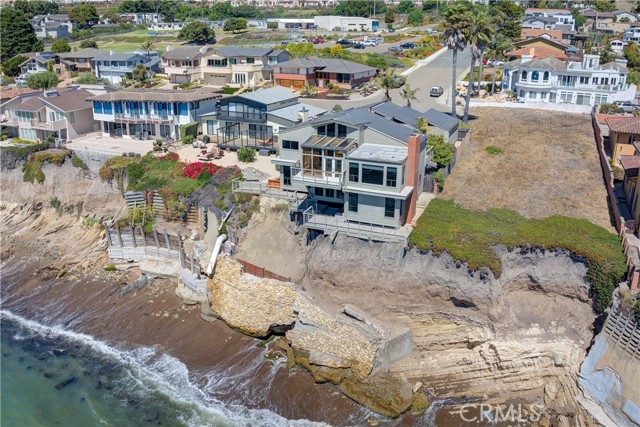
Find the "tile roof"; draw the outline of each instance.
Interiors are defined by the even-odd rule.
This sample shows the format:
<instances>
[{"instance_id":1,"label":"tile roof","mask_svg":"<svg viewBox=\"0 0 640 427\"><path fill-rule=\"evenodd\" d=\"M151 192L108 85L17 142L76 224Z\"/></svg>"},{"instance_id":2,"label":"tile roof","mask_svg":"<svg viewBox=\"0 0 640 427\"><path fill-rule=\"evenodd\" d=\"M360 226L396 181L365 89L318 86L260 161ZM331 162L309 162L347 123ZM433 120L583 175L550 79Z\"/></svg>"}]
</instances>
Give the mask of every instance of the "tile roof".
<instances>
[{"instance_id":1,"label":"tile roof","mask_svg":"<svg viewBox=\"0 0 640 427\"><path fill-rule=\"evenodd\" d=\"M203 100L220 97L220 90L215 88L202 88L187 90L170 90L148 89L122 90L95 96L88 97L89 101L147 101L170 102L187 102Z\"/></svg>"},{"instance_id":2,"label":"tile roof","mask_svg":"<svg viewBox=\"0 0 640 427\"><path fill-rule=\"evenodd\" d=\"M271 104L273 103L291 99L296 99L299 97L293 90L279 86L276 86L271 88L257 90L252 92L243 93L235 96L265 104Z\"/></svg>"},{"instance_id":3,"label":"tile roof","mask_svg":"<svg viewBox=\"0 0 640 427\"><path fill-rule=\"evenodd\" d=\"M547 34L551 39L557 42L561 42L562 38L562 31L557 29L553 30L541 29L530 29L522 28L520 38L525 39L538 37L542 37Z\"/></svg>"},{"instance_id":4,"label":"tile roof","mask_svg":"<svg viewBox=\"0 0 640 427\"><path fill-rule=\"evenodd\" d=\"M622 116L613 116L605 119L605 122L608 126L610 130L614 132L634 134L640 134L640 117Z\"/></svg>"},{"instance_id":5,"label":"tile roof","mask_svg":"<svg viewBox=\"0 0 640 427\"><path fill-rule=\"evenodd\" d=\"M84 89L70 88L56 88L58 89L46 91L39 95L31 97L12 107L13 110L24 111L35 111L39 110L47 105L50 105L64 112L80 110L87 108L91 108L91 103L86 100L92 94ZM54 91L57 92L57 96L47 96L45 95Z\"/></svg>"},{"instance_id":6,"label":"tile roof","mask_svg":"<svg viewBox=\"0 0 640 427\"><path fill-rule=\"evenodd\" d=\"M35 90L26 88L20 88L4 89L4 88L0 90L0 99L12 99L15 97L31 93L35 93L39 90Z\"/></svg>"},{"instance_id":7,"label":"tile roof","mask_svg":"<svg viewBox=\"0 0 640 427\"><path fill-rule=\"evenodd\" d=\"M294 122L298 121L298 114L304 106L309 112L309 117L314 117L319 116L326 113L327 110L307 104L299 103L290 106L267 112L267 114L273 116L285 119Z\"/></svg>"},{"instance_id":8,"label":"tile roof","mask_svg":"<svg viewBox=\"0 0 640 427\"><path fill-rule=\"evenodd\" d=\"M625 175L630 177L637 176L640 168L640 155L626 155L620 157L620 163L625 172Z\"/></svg>"},{"instance_id":9,"label":"tile roof","mask_svg":"<svg viewBox=\"0 0 640 427\"><path fill-rule=\"evenodd\" d=\"M183 59L195 59L199 57L210 49L208 46L203 47L201 46L182 46L177 48L176 48L165 51L161 56L164 59L180 60Z\"/></svg>"},{"instance_id":10,"label":"tile roof","mask_svg":"<svg viewBox=\"0 0 640 427\"><path fill-rule=\"evenodd\" d=\"M298 58L283 62L277 65L281 67L320 67L322 72L352 74L371 71L375 71L377 68L340 59L330 58L320 58L313 56Z\"/></svg>"}]
</instances>

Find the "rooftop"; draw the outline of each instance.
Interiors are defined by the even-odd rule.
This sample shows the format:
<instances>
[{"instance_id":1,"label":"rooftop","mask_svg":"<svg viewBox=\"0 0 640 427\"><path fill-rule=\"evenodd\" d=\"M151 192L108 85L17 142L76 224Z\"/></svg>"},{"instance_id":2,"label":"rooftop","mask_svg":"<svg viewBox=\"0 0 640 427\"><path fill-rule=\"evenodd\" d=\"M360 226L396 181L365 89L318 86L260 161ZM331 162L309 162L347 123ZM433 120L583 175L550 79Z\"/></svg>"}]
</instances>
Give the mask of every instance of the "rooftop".
<instances>
[{"instance_id":1,"label":"rooftop","mask_svg":"<svg viewBox=\"0 0 640 427\"><path fill-rule=\"evenodd\" d=\"M2 89L0 92L0 99L6 100L7 99L12 99L18 96L38 92L38 90L36 90L25 88L13 88L9 89Z\"/></svg>"},{"instance_id":2,"label":"rooftop","mask_svg":"<svg viewBox=\"0 0 640 427\"><path fill-rule=\"evenodd\" d=\"M235 96L240 97L244 99L253 101L264 104L270 104L291 99L297 99L299 96L292 90L280 86L276 86L271 88L263 89L252 92L243 93Z\"/></svg>"},{"instance_id":3,"label":"rooftop","mask_svg":"<svg viewBox=\"0 0 640 427\"><path fill-rule=\"evenodd\" d=\"M632 177L637 176L640 168L640 156L636 155L626 155L620 157L620 163L625 172L625 176Z\"/></svg>"},{"instance_id":4,"label":"rooftop","mask_svg":"<svg viewBox=\"0 0 640 427\"><path fill-rule=\"evenodd\" d=\"M348 157L350 159L364 160L369 161L401 163L408 157L408 151L407 147L401 146L394 146L365 143L350 153Z\"/></svg>"},{"instance_id":5,"label":"rooftop","mask_svg":"<svg viewBox=\"0 0 640 427\"><path fill-rule=\"evenodd\" d=\"M560 30L536 29L532 29L522 28L520 37L523 39L548 36L552 40L559 42L562 40L562 31Z\"/></svg>"},{"instance_id":6,"label":"rooftop","mask_svg":"<svg viewBox=\"0 0 640 427\"><path fill-rule=\"evenodd\" d=\"M251 48L230 46L228 47L218 47L214 48L215 53L221 56L230 57L259 57L267 54L273 50L270 48Z\"/></svg>"},{"instance_id":7,"label":"rooftop","mask_svg":"<svg viewBox=\"0 0 640 427\"><path fill-rule=\"evenodd\" d=\"M179 90L139 89L122 90L91 97L88 99L91 101L146 101L169 102L190 102L203 100L220 97L220 90L211 88L200 88L188 90Z\"/></svg>"},{"instance_id":8,"label":"rooftop","mask_svg":"<svg viewBox=\"0 0 640 427\"><path fill-rule=\"evenodd\" d=\"M330 58L322 58L311 56L308 57L298 58L283 62L278 64L279 67L316 67L321 68L321 71L335 73L352 74L377 70L373 67L340 59Z\"/></svg>"},{"instance_id":9,"label":"rooftop","mask_svg":"<svg viewBox=\"0 0 640 427\"><path fill-rule=\"evenodd\" d=\"M612 116L606 118L605 122L611 131L616 132L623 133L636 134L640 134L640 117L624 116Z\"/></svg>"},{"instance_id":10,"label":"rooftop","mask_svg":"<svg viewBox=\"0 0 640 427\"><path fill-rule=\"evenodd\" d=\"M58 88L45 91L39 95L27 98L23 102L12 107L13 110L24 111L37 111L48 105L65 112L79 110L91 107L91 103L87 102L87 98L91 96L91 93L83 89L71 88ZM52 96L46 96L55 92L57 95Z\"/></svg>"},{"instance_id":11,"label":"rooftop","mask_svg":"<svg viewBox=\"0 0 640 427\"><path fill-rule=\"evenodd\" d=\"M61 53L58 54L59 57L64 59L79 58L93 58L97 56L105 54L109 54L109 51L99 49L91 48L85 48L75 52Z\"/></svg>"},{"instance_id":12,"label":"rooftop","mask_svg":"<svg viewBox=\"0 0 640 427\"><path fill-rule=\"evenodd\" d=\"M447 114L432 108L425 113L421 113L409 107L396 105L391 102L383 102L372 107L371 110L379 114L402 122L413 126L417 126L417 118L425 118L429 124L448 131L455 129L458 125L459 121Z\"/></svg>"},{"instance_id":13,"label":"rooftop","mask_svg":"<svg viewBox=\"0 0 640 427\"><path fill-rule=\"evenodd\" d=\"M298 121L298 114L302 109L303 107L307 109L309 113L309 117L311 118L325 114L327 110L307 104L299 103L293 105L268 112L269 115L285 119L294 122Z\"/></svg>"},{"instance_id":14,"label":"rooftop","mask_svg":"<svg viewBox=\"0 0 640 427\"><path fill-rule=\"evenodd\" d=\"M329 136L313 135L302 144L302 147L307 148L329 148L333 149L344 150L348 149L350 145L357 141L353 138L335 137Z\"/></svg>"},{"instance_id":15,"label":"rooftop","mask_svg":"<svg viewBox=\"0 0 640 427\"><path fill-rule=\"evenodd\" d=\"M132 59L138 56L144 56L137 52L125 52L121 53L109 51L103 51L104 53L99 55L94 58L96 60L124 61Z\"/></svg>"},{"instance_id":16,"label":"rooftop","mask_svg":"<svg viewBox=\"0 0 640 427\"><path fill-rule=\"evenodd\" d=\"M161 56L164 59L178 60L185 59L191 59L196 58L200 56L208 50L209 50L209 46L182 46L180 47L171 49L164 52Z\"/></svg>"}]
</instances>

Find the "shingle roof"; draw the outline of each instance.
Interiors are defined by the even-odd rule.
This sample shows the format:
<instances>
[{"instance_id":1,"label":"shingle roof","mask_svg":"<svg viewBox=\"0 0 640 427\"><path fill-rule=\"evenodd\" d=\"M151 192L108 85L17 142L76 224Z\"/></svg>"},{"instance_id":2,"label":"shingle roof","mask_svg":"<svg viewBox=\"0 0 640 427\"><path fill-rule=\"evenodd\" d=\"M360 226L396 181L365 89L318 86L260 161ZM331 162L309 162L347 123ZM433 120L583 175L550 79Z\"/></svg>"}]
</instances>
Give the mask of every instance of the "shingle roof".
<instances>
[{"instance_id":1,"label":"shingle roof","mask_svg":"<svg viewBox=\"0 0 640 427\"><path fill-rule=\"evenodd\" d=\"M243 93L235 96L265 104L271 104L273 103L291 99L297 99L299 96L292 90L280 86L276 86L271 88L263 89L252 92Z\"/></svg>"},{"instance_id":2,"label":"shingle roof","mask_svg":"<svg viewBox=\"0 0 640 427\"><path fill-rule=\"evenodd\" d=\"M613 116L605 119L605 122L608 126L610 130L614 132L636 134L640 134L640 117L620 116Z\"/></svg>"},{"instance_id":3,"label":"shingle roof","mask_svg":"<svg viewBox=\"0 0 640 427\"><path fill-rule=\"evenodd\" d=\"M521 62L521 66L531 68L550 68L557 71L563 70L567 70L567 64L559 59L552 57L545 57L543 58L535 58L529 61Z\"/></svg>"},{"instance_id":4,"label":"shingle roof","mask_svg":"<svg viewBox=\"0 0 640 427\"><path fill-rule=\"evenodd\" d=\"M286 51L281 49L277 49L272 51L268 54L268 57L276 57Z\"/></svg>"},{"instance_id":5,"label":"shingle roof","mask_svg":"<svg viewBox=\"0 0 640 427\"><path fill-rule=\"evenodd\" d=\"M148 101L171 102L189 102L203 100L220 97L220 90L211 88L198 88L200 89L182 90L178 91L170 90L146 89L126 90L116 91L100 95L89 97L89 101L124 101L128 100L135 101Z\"/></svg>"},{"instance_id":6,"label":"shingle roof","mask_svg":"<svg viewBox=\"0 0 640 427\"><path fill-rule=\"evenodd\" d=\"M520 57L524 55L529 55L533 49L533 54L535 58L540 58L553 57L559 59L567 59L566 55L560 52L550 49L539 47L534 48L526 47L507 52L505 55L508 57Z\"/></svg>"},{"instance_id":7,"label":"shingle roof","mask_svg":"<svg viewBox=\"0 0 640 427\"><path fill-rule=\"evenodd\" d=\"M387 117L401 121L412 126L416 126L417 122L417 118L423 118L427 120L429 124L449 132L454 129L459 125L459 121L447 114L432 108L425 113L421 113L409 107L403 106L399 106L390 102L386 102L373 106L371 110Z\"/></svg>"},{"instance_id":8,"label":"shingle roof","mask_svg":"<svg viewBox=\"0 0 640 427\"><path fill-rule=\"evenodd\" d=\"M105 54L109 54L109 51L99 49L91 48L85 48L75 52L61 53L58 54L59 57L64 59L77 58L93 58L97 56Z\"/></svg>"},{"instance_id":9,"label":"shingle roof","mask_svg":"<svg viewBox=\"0 0 640 427\"><path fill-rule=\"evenodd\" d=\"M102 54L95 57L94 60L120 61L126 61L137 57L142 55L136 52L126 52L120 53L116 52L112 53L110 52L106 52Z\"/></svg>"},{"instance_id":10,"label":"shingle roof","mask_svg":"<svg viewBox=\"0 0 640 427\"><path fill-rule=\"evenodd\" d=\"M625 172L625 175L629 177L637 176L640 166L640 156L636 155L626 155L620 157L620 163Z\"/></svg>"},{"instance_id":11,"label":"shingle roof","mask_svg":"<svg viewBox=\"0 0 640 427\"><path fill-rule=\"evenodd\" d=\"M48 104L53 106L62 111L74 111L91 107L91 103L86 100L92 94L84 89L68 88L59 88L54 90L59 94L56 96L46 96L46 94L52 92L51 90L36 96L30 97L20 104L15 105L12 109L22 111L35 111L39 110Z\"/></svg>"},{"instance_id":12,"label":"shingle roof","mask_svg":"<svg viewBox=\"0 0 640 427\"><path fill-rule=\"evenodd\" d=\"M161 57L165 59L171 59L175 60L186 59L193 59L198 57L202 55L204 49L206 53L207 47L203 48L202 46L183 46L173 49L169 50L163 53L162 53Z\"/></svg>"},{"instance_id":13,"label":"shingle roof","mask_svg":"<svg viewBox=\"0 0 640 427\"><path fill-rule=\"evenodd\" d=\"M611 68L621 71L627 70L627 67L624 66L615 62L608 62L610 63L601 64L600 67L602 69L607 69Z\"/></svg>"},{"instance_id":14,"label":"shingle roof","mask_svg":"<svg viewBox=\"0 0 640 427\"><path fill-rule=\"evenodd\" d=\"M522 28L520 36L523 39L540 37L547 35L551 38L549 39L559 42L562 40L562 31L557 29L553 30L543 29L530 29Z\"/></svg>"},{"instance_id":15,"label":"shingle roof","mask_svg":"<svg viewBox=\"0 0 640 427\"><path fill-rule=\"evenodd\" d=\"M267 54L273 50L270 48L251 48L228 46L230 47L217 47L213 49L218 55L228 57L259 57Z\"/></svg>"},{"instance_id":16,"label":"shingle roof","mask_svg":"<svg viewBox=\"0 0 640 427\"><path fill-rule=\"evenodd\" d=\"M319 116L326 113L327 110L307 104L299 103L290 106L267 112L268 115L270 115L294 122L298 121L298 114L304 106L309 112L309 117L314 117Z\"/></svg>"},{"instance_id":17,"label":"shingle roof","mask_svg":"<svg viewBox=\"0 0 640 427\"><path fill-rule=\"evenodd\" d=\"M428 123L433 125L439 128L449 131L453 130L459 126L459 121L455 118L446 113L437 110L433 108L424 113L422 117L426 119Z\"/></svg>"},{"instance_id":18,"label":"shingle roof","mask_svg":"<svg viewBox=\"0 0 640 427\"><path fill-rule=\"evenodd\" d=\"M298 58L279 63L278 66L283 67L320 67L322 72L340 73L347 74L352 74L370 71L375 71L376 68L340 59L330 58L320 58L312 56L307 57Z\"/></svg>"},{"instance_id":19,"label":"shingle roof","mask_svg":"<svg viewBox=\"0 0 640 427\"><path fill-rule=\"evenodd\" d=\"M38 92L38 90L36 90L25 88L19 88L5 89L3 88L0 92L0 99L12 99L20 95L24 95L26 94Z\"/></svg>"}]
</instances>

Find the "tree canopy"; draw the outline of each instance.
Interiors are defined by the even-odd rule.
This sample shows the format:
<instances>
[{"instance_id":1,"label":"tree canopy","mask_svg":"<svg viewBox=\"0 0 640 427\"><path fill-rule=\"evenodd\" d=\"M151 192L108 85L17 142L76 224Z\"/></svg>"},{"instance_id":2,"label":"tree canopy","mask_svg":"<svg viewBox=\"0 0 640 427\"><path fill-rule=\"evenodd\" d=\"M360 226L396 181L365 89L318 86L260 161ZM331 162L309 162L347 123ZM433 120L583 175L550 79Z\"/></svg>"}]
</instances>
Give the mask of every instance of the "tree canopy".
<instances>
[{"instance_id":1,"label":"tree canopy","mask_svg":"<svg viewBox=\"0 0 640 427\"><path fill-rule=\"evenodd\" d=\"M2 70L5 75L9 77L15 77L19 75L21 70L20 69L20 65L28 59L26 56L17 55L12 58L7 60L2 63Z\"/></svg>"},{"instance_id":2,"label":"tree canopy","mask_svg":"<svg viewBox=\"0 0 640 427\"><path fill-rule=\"evenodd\" d=\"M148 75L146 67L142 64L138 64L134 70L133 71L132 75L134 80L141 81L143 81L147 79Z\"/></svg>"},{"instance_id":3,"label":"tree canopy","mask_svg":"<svg viewBox=\"0 0 640 427\"><path fill-rule=\"evenodd\" d=\"M414 2L411 0L401 0L397 7L397 12L403 14L407 14L413 10L414 8Z\"/></svg>"},{"instance_id":4,"label":"tree canopy","mask_svg":"<svg viewBox=\"0 0 640 427\"><path fill-rule=\"evenodd\" d=\"M502 17L497 28L498 32L513 40L519 40L522 29L521 24L521 19L524 14L525 8L514 3L508 0L500 0L497 4L490 9L490 14L494 16L498 16Z\"/></svg>"},{"instance_id":5,"label":"tree canopy","mask_svg":"<svg viewBox=\"0 0 640 427\"><path fill-rule=\"evenodd\" d=\"M51 51L55 52L56 53L62 53L71 52L71 48L69 44L66 40L62 39L56 39L56 40L51 47Z\"/></svg>"},{"instance_id":6,"label":"tree canopy","mask_svg":"<svg viewBox=\"0 0 640 427\"><path fill-rule=\"evenodd\" d=\"M393 10L392 9L388 9L385 14L384 18L384 22L387 23L393 23L395 20L395 14Z\"/></svg>"},{"instance_id":7,"label":"tree canopy","mask_svg":"<svg viewBox=\"0 0 640 427\"><path fill-rule=\"evenodd\" d=\"M59 12L59 6L57 2L38 0L16 0L14 4L14 9L22 12L29 16L39 15L54 14Z\"/></svg>"},{"instance_id":8,"label":"tree canopy","mask_svg":"<svg viewBox=\"0 0 640 427\"><path fill-rule=\"evenodd\" d=\"M433 161L437 164L439 168L446 167L452 161L454 154L454 146L443 139L445 138L441 135L432 134L428 136L427 142L427 146L433 147Z\"/></svg>"},{"instance_id":9,"label":"tree canopy","mask_svg":"<svg viewBox=\"0 0 640 427\"><path fill-rule=\"evenodd\" d=\"M97 11L95 6L90 4L81 4L74 7L69 14L69 19L74 22L81 26L86 26L91 25L99 21L99 15Z\"/></svg>"},{"instance_id":10,"label":"tree canopy","mask_svg":"<svg viewBox=\"0 0 640 427\"><path fill-rule=\"evenodd\" d=\"M637 43L630 43L624 50L624 55L628 62L628 68L640 68L640 52Z\"/></svg>"},{"instance_id":11,"label":"tree canopy","mask_svg":"<svg viewBox=\"0 0 640 427\"><path fill-rule=\"evenodd\" d=\"M80 74L76 80L75 83L82 84L102 84L106 82L102 79L98 79L94 74L88 72L86 73Z\"/></svg>"},{"instance_id":12,"label":"tree canopy","mask_svg":"<svg viewBox=\"0 0 640 427\"><path fill-rule=\"evenodd\" d=\"M80 43L79 47L82 49L87 48L93 48L97 49L98 47L97 43L93 40L84 40Z\"/></svg>"},{"instance_id":13,"label":"tree canopy","mask_svg":"<svg viewBox=\"0 0 640 427\"><path fill-rule=\"evenodd\" d=\"M36 50L36 46L42 43L37 40L34 29L23 12L7 7L3 7L0 16L0 40L3 40L0 44L0 60L4 61L18 54Z\"/></svg>"},{"instance_id":14,"label":"tree canopy","mask_svg":"<svg viewBox=\"0 0 640 427\"><path fill-rule=\"evenodd\" d=\"M57 86L58 82L58 76L53 72L48 71L44 72L33 74L27 77L27 86L32 89L48 89Z\"/></svg>"},{"instance_id":15,"label":"tree canopy","mask_svg":"<svg viewBox=\"0 0 640 427\"><path fill-rule=\"evenodd\" d=\"M296 58L308 56L315 54L315 49L313 43L304 42L299 43L290 43L287 45L287 49L291 57Z\"/></svg>"},{"instance_id":16,"label":"tree canopy","mask_svg":"<svg viewBox=\"0 0 640 427\"><path fill-rule=\"evenodd\" d=\"M196 21L188 24L179 31L178 38L180 40L184 40L191 41L198 44L203 44L215 37L215 32L211 29L203 22Z\"/></svg>"},{"instance_id":17,"label":"tree canopy","mask_svg":"<svg viewBox=\"0 0 640 427\"><path fill-rule=\"evenodd\" d=\"M345 2L339 2L334 11L335 15L344 16L365 17L369 17L371 7L371 3L365 0L348 0Z\"/></svg>"},{"instance_id":18,"label":"tree canopy","mask_svg":"<svg viewBox=\"0 0 640 427\"><path fill-rule=\"evenodd\" d=\"M232 32L234 33L238 31L245 30L247 27L247 20L244 18L231 18L226 20L223 29L226 32Z\"/></svg>"},{"instance_id":19,"label":"tree canopy","mask_svg":"<svg viewBox=\"0 0 640 427\"><path fill-rule=\"evenodd\" d=\"M422 25L424 20L424 16L422 11L417 9L414 9L408 14L407 21L409 25L417 26Z\"/></svg>"}]
</instances>

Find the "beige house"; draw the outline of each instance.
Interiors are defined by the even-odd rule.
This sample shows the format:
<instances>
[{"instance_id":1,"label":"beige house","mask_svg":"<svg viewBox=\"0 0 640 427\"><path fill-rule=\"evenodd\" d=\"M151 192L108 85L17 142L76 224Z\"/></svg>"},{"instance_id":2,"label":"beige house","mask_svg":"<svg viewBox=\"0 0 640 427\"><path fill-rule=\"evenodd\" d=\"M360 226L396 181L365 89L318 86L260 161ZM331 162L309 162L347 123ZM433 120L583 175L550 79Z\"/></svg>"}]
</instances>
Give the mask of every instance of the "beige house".
<instances>
[{"instance_id":1,"label":"beige house","mask_svg":"<svg viewBox=\"0 0 640 427\"><path fill-rule=\"evenodd\" d=\"M621 156L620 160L620 164L624 171L624 178L623 187L626 200L626 205L629 212L622 213L626 220L633 220L638 221L640 217L640 194L639 196L640 189L638 185L638 174L640 166L640 150L640 144L634 143L632 145L634 149L634 154Z\"/></svg>"},{"instance_id":2,"label":"beige house","mask_svg":"<svg viewBox=\"0 0 640 427\"><path fill-rule=\"evenodd\" d=\"M17 100L6 108L6 121L2 125L7 127L9 135L32 141L43 141L50 137L63 140L72 140L78 136L93 131L97 129L97 122L94 121L90 103L86 100L93 95L89 91L75 87L53 89L42 92L39 95L15 99Z\"/></svg>"},{"instance_id":3,"label":"beige house","mask_svg":"<svg viewBox=\"0 0 640 427\"><path fill-rule=\"evenodd\" d=\"M622 156L632 156L636 153L636 149L634 145L636 141L640 142L640 117L626 116L612 116L606 118L605 122L609 128L609 140L612 153L612 158L615 164L618 164Z\"/></svg>"}]
</instances>

